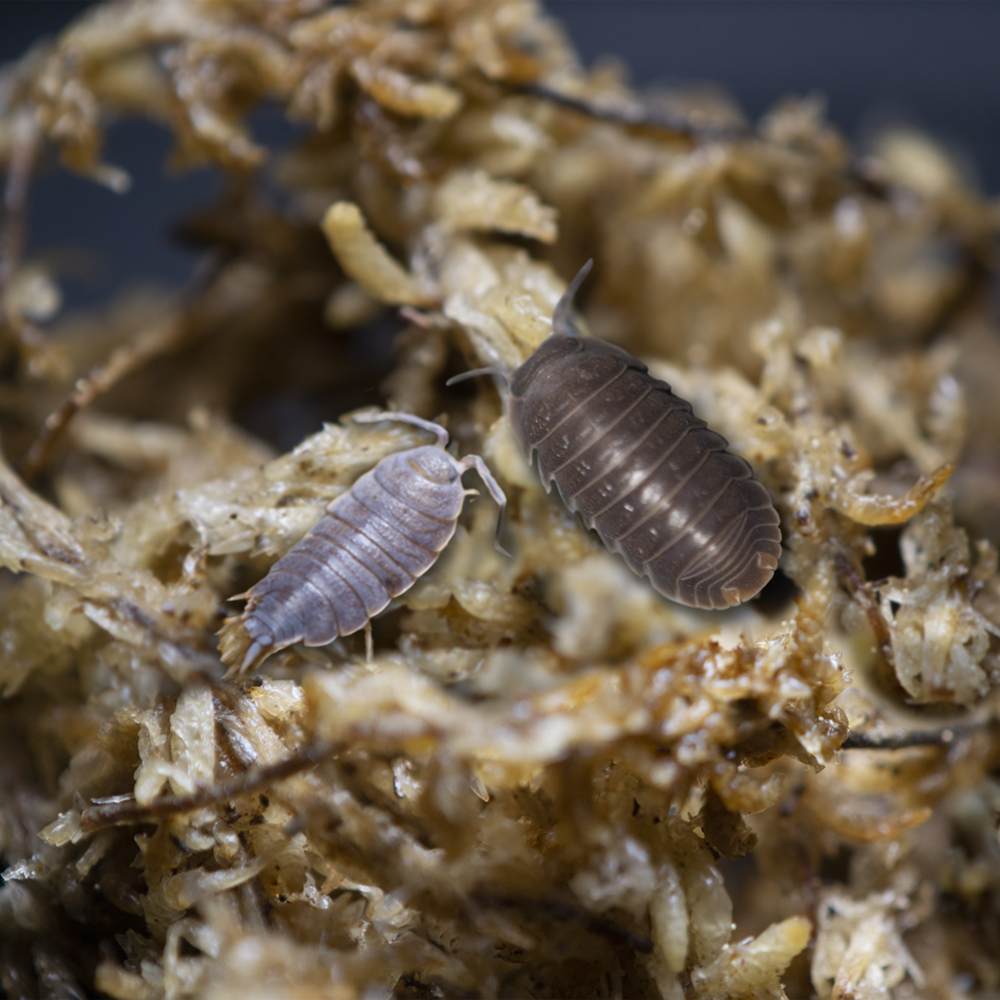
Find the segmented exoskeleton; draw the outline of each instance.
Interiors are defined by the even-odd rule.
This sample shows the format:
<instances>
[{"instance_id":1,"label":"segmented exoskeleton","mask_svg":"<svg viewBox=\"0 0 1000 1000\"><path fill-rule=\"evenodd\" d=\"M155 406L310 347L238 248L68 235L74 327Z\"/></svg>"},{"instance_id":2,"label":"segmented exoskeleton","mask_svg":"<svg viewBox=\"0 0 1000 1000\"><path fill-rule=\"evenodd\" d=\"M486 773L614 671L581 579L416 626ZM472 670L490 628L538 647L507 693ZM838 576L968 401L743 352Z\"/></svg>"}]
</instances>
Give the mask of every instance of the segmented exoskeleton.
<instances>
[{"instance_id":1,"label":"segmented exoskeleton","mask_svg":"<svg viewBox=\"0 0 1000 1000\"><path fill-rule=\"evenodd\" d=\"M727 441L694 415L690 404L674 394L668 384L650 375L645 365L621 348L600 339L580 335L569 314L574 295L591 268L588 261L555 307L552 333L513 374L483 368L508 380L510 417L514 433L530 462L536 457L540 478L548 491L554 482L565 504L639 575L646 575L659 593L683 604L703 608L726 608L754 596L772 577L781 553L779 519L766 489L754 479L748 462L726 451Z\"/></svg>"},{"instance_id":2,"label":"segmented exoskeleton","mask_svg":"<svg viewBox=\"0 0 1000 1000\"><path fill-rule=\"evenodd\" d=\"M460 476L474 467L500 507L496 533L498 538L506 498L479 455L457 460L445 450L449 435L442 426L405 413L356 416L355 422L402 421L435 433L437 442L388 455L327 507L327 514L247 593L248 604L238 620L252 642L240 664L231 666L229 675L244 673L272 653L297 642L318 647L369 625L370 619L411 586L431 567L455 532L465 495Z\"/></svg>"}]
</instances>

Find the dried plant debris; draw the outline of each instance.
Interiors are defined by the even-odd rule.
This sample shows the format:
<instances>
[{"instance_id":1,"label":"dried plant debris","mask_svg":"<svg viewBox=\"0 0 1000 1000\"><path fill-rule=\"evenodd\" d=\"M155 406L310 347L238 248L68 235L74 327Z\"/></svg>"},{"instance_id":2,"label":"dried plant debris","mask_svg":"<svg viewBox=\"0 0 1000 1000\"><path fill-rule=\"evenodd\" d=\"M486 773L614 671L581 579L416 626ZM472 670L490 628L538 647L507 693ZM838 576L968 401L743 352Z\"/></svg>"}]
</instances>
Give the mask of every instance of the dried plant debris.
<instances>
[{"instance_id":1,"label":"dried plant debris","mask_svg":"<svg viewBox=\"0 0 1000 1000\"><path fill-rule=\"evenodd\" d=\"M989 286L1000 214L932 140L909 131L888 132L859 154L825 121L820 102L786 100L753 128L724 96L706 91L637 96L613 65L585 71L555 22L523 0L400 0L332 6L318 0L132 0L98 5L2 73L0 158L6 173L0 260L0 563L0 850L0 983L8 996L245 997L995 997L1000 989L1000 651L998 331ZM514 370L545 340L566 278L592 255L596 265L580 306L580 326L642 358L751 464L779 510L784 546L778 575L755 601L720 613L664 601L545 492L517 446L502 397L487 378L446 389L448 376L482 366ZM254 587L356 481L386 457L427 443L415 426L353 420L377 406L443 424L456 459L480 454L508 499L503 556L494 549L496 507L485 498L466 504L454 536L432 568L373 620L374 657L358 633L321 647L288 646L240 681L225 681L216 632L247 645L231 598ZM179 223L184 238L209 250L206 267L175 298L132 293L87 316L61 316L56 259L25 257L31 175L48 158L124 193L130 179L103 155L105 129L123 114L148 117L174 133L171 169L211 164L229 179L225 197ZM253 112L268 101L302 130L280 153L255 136Z\"/></svg>"}]
</instances>

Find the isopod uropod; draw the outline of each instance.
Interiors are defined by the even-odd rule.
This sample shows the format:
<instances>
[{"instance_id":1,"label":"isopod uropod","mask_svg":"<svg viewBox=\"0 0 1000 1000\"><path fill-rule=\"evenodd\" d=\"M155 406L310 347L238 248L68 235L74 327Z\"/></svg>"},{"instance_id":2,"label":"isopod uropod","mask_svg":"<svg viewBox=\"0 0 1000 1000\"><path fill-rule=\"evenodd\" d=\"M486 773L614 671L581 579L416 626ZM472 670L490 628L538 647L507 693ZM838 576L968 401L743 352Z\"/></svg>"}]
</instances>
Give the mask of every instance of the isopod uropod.
<instances>
[{"instance_id":1,"label":"isopod uropod","mask_svg":"<svg viewBox=\"0 0 1000 1000\"><path fill-rule=\"evenodd\" d=\"M541 479L548 491L554 482L565 504L639 575L647 575L656 590L670 599L699 608L726 608L754 596L772 577L781 553L779 519L766 489L754 479L748 462L726 451L727 441L693 414L691 405L674 394L668 384L650 375L645 365L621 348L597 338L582 336L569 317L573 296L591 268L586 263L555 307L552 333L513 374L484 368L508 380L511 428L530 462L536 458Z\"/></svg>"},{"instance_id":2,"label":"isopod uropod","mask_svg":"<svg viewBox=\"0 0 1000 1000\"><path fill-rule=\"evenodd\" d=\"M272 653L297 642L316 647L368 626L371 618L386 607L392 598L408 590L433 564L455 532L465 495L476 492L463 489L460 476L474 467L500 508L496 532L498 538L506 497L479 456L472 455L458 461L445 450L449 435L442 426L408 414L389 413L355 416L355 422L402 421L435 433L437 442L388 455L355 482L351 489L331 502L320 522L272 566L270 572L247 593L248 602L241 616L227 620L226 629L240 624L252 641L240 665L232 664L227 676L244 673Z\"/></svg>"}]
</instances>

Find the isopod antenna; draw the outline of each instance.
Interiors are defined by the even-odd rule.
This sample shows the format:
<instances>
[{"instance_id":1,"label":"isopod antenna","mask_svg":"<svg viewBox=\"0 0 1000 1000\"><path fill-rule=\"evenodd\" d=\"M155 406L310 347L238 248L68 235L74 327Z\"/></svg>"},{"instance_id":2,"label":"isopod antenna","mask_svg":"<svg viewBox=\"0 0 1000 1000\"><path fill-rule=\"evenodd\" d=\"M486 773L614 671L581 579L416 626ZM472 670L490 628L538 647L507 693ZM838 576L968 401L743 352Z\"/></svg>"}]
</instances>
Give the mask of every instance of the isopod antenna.
<instances>
[{"instance_id":1,"label":"isopod antenna","mask_svg":"<svg viewBox=\"0 0 1000 1000\"><path fill-rule=\"evenodd\" d=\"M577 337L582 335L572 319L571 310L575 295L593 267L593 259L589 259L581 268L559 300L553 312L552 329L551 337L564 336Z\"/></svg>"}]
</instances>

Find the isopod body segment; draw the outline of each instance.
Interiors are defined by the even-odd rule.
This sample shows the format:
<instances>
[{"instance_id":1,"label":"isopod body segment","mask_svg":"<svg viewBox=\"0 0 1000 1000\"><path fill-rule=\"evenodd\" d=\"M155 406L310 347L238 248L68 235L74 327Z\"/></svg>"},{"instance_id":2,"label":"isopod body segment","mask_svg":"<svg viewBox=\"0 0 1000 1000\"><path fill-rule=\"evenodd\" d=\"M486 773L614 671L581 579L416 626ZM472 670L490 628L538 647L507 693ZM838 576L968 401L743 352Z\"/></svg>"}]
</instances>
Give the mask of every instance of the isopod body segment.
<instances>
[{"instance_id":1,"label":"isopod body segment","mask_svg":"<svg viewBox=\"0 0 1000 1000\"><path fill-rule=\"evenodd\" d=\"M780 521L766 488L753 478L747 461L726 451L728 442L693 414L691 405L674 394L668 384L653 377L642 362L612 343L580 335L569 316L573 296L591 268L589 261L570 285L554 311L552 333L509 378L509 411L513 430L529 462L537 458L538 473L548 491L554 482L565 504L639 575L647 575L656 591L682 604L707 609L726 608L754 596L772 577L781 553Z\"/></svg>"},{"instance_id":2,"label":"isopod body segment","mask_svg":"<svg viewBox=\"0 0 1000 1000\"><path fill-rule=\"evenodd\" d=\"M435 433L437 442L388 455L355 482L351 489L331 502L319 523L273 565L269 573L247 593L247 604L238 621L252 641L241 663L231 665L229 676L246 672L272 653L298 642L317 647L361 629L395 597L406 591L431 567L454 534L467 491L460 477L474 467L504 514L505 496L480 457L473 455L458 461L444 449L449 436L443 427L408 414L388 413L354 417L356 423L398 419Z\"/></svg>"}]
</instances>

